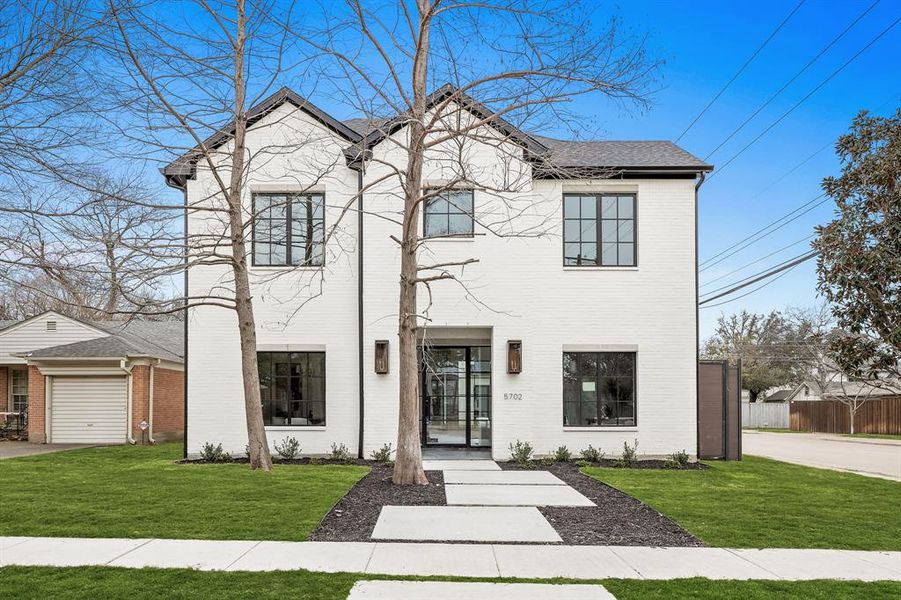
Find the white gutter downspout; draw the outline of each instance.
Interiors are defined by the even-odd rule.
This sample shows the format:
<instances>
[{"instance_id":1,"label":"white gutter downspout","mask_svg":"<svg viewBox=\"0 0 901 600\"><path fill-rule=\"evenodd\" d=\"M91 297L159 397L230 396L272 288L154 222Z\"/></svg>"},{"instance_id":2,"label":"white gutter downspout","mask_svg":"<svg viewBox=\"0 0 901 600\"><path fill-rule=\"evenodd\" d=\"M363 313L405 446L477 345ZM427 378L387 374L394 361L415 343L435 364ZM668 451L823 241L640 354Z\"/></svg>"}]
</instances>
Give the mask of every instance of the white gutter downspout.
<instances>
[{"instance_id":1,"label":"white gutter downspout","mask_svg":"<svg viewBox=\"0 0 901 600\"><path fill-rule=\"evenodd\" d=\"M148 412L149 413L148 420L148 440L150 444L155 444L155 441L153 437L153 433L154 415L153 411L154 403L154 386L155 372L154 370L155 366L152 361L149 367L149 396L148 401L149 405ZM160 359L157 359L157 364L161 363Z\"/></svg>"},{"instance_id":2,"label":"white gutter downspout","mask_svg":"<svg viewBox=\"0 0 901 600\"><path fill-rule=\"evenodd\" d=\"M126 367L126 359L121 359L120 368L127 373L127 420L126 439L128 444L135 445L136 443L132 436L132 424L133 402L133 381L131 367Z\"/></svg>"}]
</instances>

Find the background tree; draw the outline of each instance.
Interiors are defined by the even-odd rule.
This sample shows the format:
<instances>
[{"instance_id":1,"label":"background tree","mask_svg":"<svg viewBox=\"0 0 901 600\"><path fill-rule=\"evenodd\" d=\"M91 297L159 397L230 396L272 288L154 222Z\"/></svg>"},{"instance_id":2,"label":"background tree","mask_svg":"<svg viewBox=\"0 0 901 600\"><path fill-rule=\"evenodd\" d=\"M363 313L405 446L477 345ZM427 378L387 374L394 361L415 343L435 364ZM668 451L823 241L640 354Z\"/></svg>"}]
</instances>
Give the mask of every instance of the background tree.
<instances>
[{"instance_id":1,"label":"background tree","mask_svg":"<svg viewBox=\"0 0 901 600\"><path fill-rule=\"evenodd\" d=\"M407 127L401 139L391 138L402 158L389 164L378 163L361 147L359 156L371 171L386 172L398 189L396 210L392 214L400 229L394 237L400 253L400 277L398 295L399 410L397 453L392 481L397 484L427 484L421 461L417 346L431 300L432 286L442 280L463 283L460 273L477 258L433 262L423 258L423 242L419 231L422 204L462 185L475 183L498 200L499 212L480 223L492 235L547 235L547 219L521 220L517 218L535 212L524 184L532 179L530 169L504 169L504 176L492 179L477 171L468 159L476 146L489 145L511 166L523 164L523 140L516 140L510 126L531 131L550 125L558 129L591 130L585 123L577 124L568 109L574 99L586 94L642 104L642 93L656 64L647 61L640 41L623 34L615 20L599 28L591 21L597 7L592 3L548 0L532 2L510 0L471 3L443 0L368 2L350 0L345 11L331 6L322 32L301 26L294 28L300 38L330 60L328 80L337 82L337 90L368 117L375 136L387 116L397 115L390 126ZM441 183L434 184L423 175L434 171L441 173ZM479 103L475 112L460 109L474 101ZM417 298L421 289L429 295L425 302Z\"/></svg>"},{"instance_id":2,"label":"background tree","mask_svg":"<svg viewBox=\"0 0 901 600\"><path fill-rule=\"evenodd\" d=\"M837 358L844 370L855 377L871 379L886 373L901 375L901 108L891 117L870 116L865 110L856 116L849 132L838 139L836 150L842 165L841 176L824 178L823 188L836 204L836 218L827 225L818 227L813 247L819 251L817 266L819 291L830 303L841 334L834 337L831 344Z\"/></svg>"},{"instance_id":3,"label":"background tree","mask_svg":"<svg viewBox=\"0 0 901 600\"><path fill-rule=\"evenodd\" d=\"M717 359L742 360L742 388L749 390L750 402L756 402L760 393L772 387L791 383L799 378L798 364L790 324L781 313L774 311L769 314L756 314L743 311L727 317L723 315L718 318L715 333L705 342L703 353L706 358Z\"/></svg>"}]
</instances>

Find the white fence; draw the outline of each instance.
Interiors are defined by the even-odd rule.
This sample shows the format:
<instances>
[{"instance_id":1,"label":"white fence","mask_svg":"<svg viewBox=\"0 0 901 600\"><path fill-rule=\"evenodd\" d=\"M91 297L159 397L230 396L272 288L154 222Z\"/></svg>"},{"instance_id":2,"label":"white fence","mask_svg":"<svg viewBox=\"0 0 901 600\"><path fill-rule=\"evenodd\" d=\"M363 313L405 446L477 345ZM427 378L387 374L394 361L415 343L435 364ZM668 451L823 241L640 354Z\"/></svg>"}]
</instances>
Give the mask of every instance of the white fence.
<instances>
[{"instance_id":1,"label":"white fence","mask_svg":"<svg viewBox=\"0 0 901 600\"><path fill-rule=\"evenodd\" d=\"M789 412L789 403L756 403L742 402L742 427L759 428L782 428L786 429L790 427Z\"/></svg>"}]
</instances>

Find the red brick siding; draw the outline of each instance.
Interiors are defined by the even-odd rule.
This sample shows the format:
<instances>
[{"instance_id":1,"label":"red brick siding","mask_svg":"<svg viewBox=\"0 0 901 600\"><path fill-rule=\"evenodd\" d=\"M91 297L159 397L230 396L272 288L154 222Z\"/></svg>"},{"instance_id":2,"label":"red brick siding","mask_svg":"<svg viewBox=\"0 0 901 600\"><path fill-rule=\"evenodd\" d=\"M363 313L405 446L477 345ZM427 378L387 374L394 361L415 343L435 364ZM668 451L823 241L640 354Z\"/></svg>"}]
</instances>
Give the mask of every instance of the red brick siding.
<instances>
[{"instance_id":1,"label":"red brick siding","mask_svg":"<svg viewBox=\"0 0 901 600\"><path fill-rule=\"evenodd\" d=\"M132 377L132 406L131 437L139 443L147 441L148 433L142 433L139 424L143 421L149 422L149 366L136 366L131 369Z\"/></svg>"},{"instance_id":2,"label":"red brick siding","mask_svg":"<svg viewBox=\"0 0 901 600\"><path fill-rule=\"evenodd\" d=\"M154 439L160 441L165 440L182 439L184 434L184 372L170 369L154 368Z\"/></svg>"},{"instance_id":3,"label":"red brick siding","mask_svg":"<svg viewBox=\"0 0 901 600\"><path fill-rule=\"evenodd\" d=\"M28 366L28 390L29 394L28 405L28 437L30 442L41 443L46 443L45 422L45 376L34 366Z\"/></svg>"},{"instance_id":4,"label":"red brick siding","mask_svg":"<svg viewBox=\"0 0 901 600\"><path fill-rule=\"evenodd\" d=\"M0 406L5 407L0 411L4 412L13 410L11 398L9 391L9 376L7 367L0 367Z\"/></svg>"}]
</instances>

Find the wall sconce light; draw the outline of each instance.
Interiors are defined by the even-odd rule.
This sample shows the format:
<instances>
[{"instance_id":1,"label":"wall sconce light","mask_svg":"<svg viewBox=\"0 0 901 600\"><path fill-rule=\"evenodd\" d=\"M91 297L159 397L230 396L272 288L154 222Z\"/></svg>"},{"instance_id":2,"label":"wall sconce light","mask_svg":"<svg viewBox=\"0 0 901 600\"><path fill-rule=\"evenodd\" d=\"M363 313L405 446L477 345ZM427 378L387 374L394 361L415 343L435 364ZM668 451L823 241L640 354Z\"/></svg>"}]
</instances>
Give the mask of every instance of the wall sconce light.
<instances>
[{"instance_id":1,"label":"wall sconce light","mask_svg":"<svg viewBox=\"0 0 901 600\"><path fill-rule=\"evenodd\" d=\"M522 344L521 340L511 340L507 342L507 370L508 374L520 374L522 371Z\"/></svg>"},{"instance_id":2,"label":"wall sconce light","mask_svg":"<svg viewBox=\"0 0 901 600\"><path fill-rule=\"evenodd\" d=\"M377 340L375 343L375 374L387 374L389 371L389 344L388 340Z\"/></svg>"}]
</instances>

